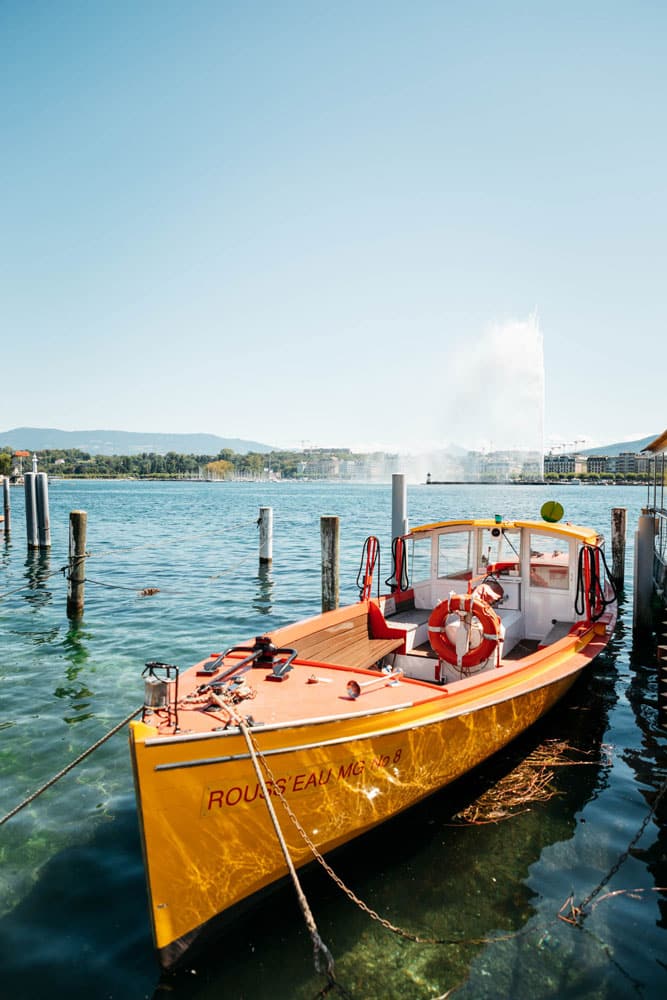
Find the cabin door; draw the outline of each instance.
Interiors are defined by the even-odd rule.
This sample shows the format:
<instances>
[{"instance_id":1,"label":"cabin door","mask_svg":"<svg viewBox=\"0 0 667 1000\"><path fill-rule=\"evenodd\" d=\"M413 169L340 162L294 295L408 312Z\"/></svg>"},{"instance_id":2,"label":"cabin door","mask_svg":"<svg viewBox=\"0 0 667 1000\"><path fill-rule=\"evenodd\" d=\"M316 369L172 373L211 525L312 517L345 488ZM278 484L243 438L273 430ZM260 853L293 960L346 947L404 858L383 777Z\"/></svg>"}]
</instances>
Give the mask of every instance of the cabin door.
<instances>
[{"instance_id":1,"label":"cabin door","mask_svg":"<svg viewBox=\"0 0 667 1000\"><path fill-rule=\"evenodd\" d=\"M524 550L523 573L525 604L526 638L541 639L550 631L554 621L574 622L575 572L575 542L542 532L532 531L529 535L529 543Z\"/></svg>"}]
</instances>

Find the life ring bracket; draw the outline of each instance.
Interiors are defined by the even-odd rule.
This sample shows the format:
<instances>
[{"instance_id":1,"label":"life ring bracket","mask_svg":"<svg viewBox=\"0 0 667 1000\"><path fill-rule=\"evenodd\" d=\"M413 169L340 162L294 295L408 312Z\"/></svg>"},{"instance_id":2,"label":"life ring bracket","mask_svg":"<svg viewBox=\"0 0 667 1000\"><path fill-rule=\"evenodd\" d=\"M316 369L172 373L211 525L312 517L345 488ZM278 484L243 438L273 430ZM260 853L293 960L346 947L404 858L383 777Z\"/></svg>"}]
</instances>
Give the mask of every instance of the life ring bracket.
<instances>
[{"instance_id":1,"label":"life ring bracket","mask_svg":"<svg viewBox=\"0 0 667 1000\"><path fill-rule=\"evenodd\" d=\"M450 664L466 670L479 665L488 659L497 649L501 634L501 625L499 617L491 606L473 594L458 594L452 593L449 598L436 606L429 617L428 624L429 641L434 651L441 659ZM447 635L446 626L447 620L452 613L458 613L467 623L468 639L473 618L477 619L481 627L481 640L477 646L470 648L468 641L466 651L461 653Z\"/></svg>"}]
</instances>

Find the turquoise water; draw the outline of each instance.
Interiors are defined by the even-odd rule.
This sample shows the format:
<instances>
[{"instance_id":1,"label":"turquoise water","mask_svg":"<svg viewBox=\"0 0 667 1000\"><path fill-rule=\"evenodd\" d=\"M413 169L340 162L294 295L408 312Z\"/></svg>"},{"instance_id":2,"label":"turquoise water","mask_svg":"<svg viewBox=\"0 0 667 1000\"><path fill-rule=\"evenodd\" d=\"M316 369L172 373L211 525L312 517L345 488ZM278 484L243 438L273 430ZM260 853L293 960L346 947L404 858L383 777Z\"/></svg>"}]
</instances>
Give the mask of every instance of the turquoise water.
<instances>
[{"instance_id":1,"label":"turquoise water","mask_svg":"<svg viewBox=\"0 0 667 1000\"><path fill-rule=\"evenodd\" d=\"M629 855L599 896L581 928L556 917L571 892L579 902L595 888L635 837L667 775L666 733L658 727L654 649L632 650L632 542L645 490L629 487L534 487L409 487L410 523L477 514L536 517L545 499L560 499L568 520L589 523L609 535L612 507L628 508L626 588L617 633L607 653L533 734L475 775L334 856L336 869L362 899L397 926L456 943L425 946L397 937L362 912L320 871L307 871L302 880L322 936L334 954L339 987L354 998L437 998L451 990L456 997L658 997L667 987L667 890L667 836L667 804L662 800ZM320 610L320 515L337 514L341 520L341 601L352 600L363 540L371 532L381 537L382 579L390 575L391 486L322 484L229 484L55 481L49 486L53 548L49 554L27 554L21 489L12 490L12 538L0 544L0 691L0 817L140 705L142 665L153 658L185 666L214 650ZM78 998L313 998L327 985L313 968L311 943L289 885L230 928L227 934L183 973L162 982L152 950L127 744L124 730L0 829L0 965L3 996L33 1000L59 995ZM555 769L556 796L505 822L463 827L452 824L452 815L509 770L539 741L564 738L588 755L589 764ZM88 511L86 615L76 626L65 615L68 514L74 508ZM274 509L274 562L269 572L258 572L258 511L265 504ZM138 596L147 587L160 588L153 597Z\"/></svg>"}]
</instances>

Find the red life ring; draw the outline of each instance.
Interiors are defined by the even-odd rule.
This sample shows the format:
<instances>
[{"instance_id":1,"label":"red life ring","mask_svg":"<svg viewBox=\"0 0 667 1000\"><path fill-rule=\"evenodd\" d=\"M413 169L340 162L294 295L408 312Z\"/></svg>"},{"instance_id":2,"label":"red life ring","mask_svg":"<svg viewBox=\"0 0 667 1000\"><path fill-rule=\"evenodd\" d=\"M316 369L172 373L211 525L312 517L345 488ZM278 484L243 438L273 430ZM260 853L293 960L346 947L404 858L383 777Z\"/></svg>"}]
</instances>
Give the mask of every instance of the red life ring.
<instances>
[{"instance_id":1,"label":"red life ring","mask_svg":"<svg viewBox=\"0 0 667 1000\"><path fill-rule=\"evenodd\" d=\"M433 609L428 621L429 640L433 649L441 659L452 665L467 669L475 666L488 659L496 649L500 634L500 620L494 609L473 594L452 594L449 599L442 602ZM483 635L481 643L464 654L459 661L455 647L445 632L446 619L453 612L462 612L477 618L481 625Z\"/></svg>"}]
</instances>

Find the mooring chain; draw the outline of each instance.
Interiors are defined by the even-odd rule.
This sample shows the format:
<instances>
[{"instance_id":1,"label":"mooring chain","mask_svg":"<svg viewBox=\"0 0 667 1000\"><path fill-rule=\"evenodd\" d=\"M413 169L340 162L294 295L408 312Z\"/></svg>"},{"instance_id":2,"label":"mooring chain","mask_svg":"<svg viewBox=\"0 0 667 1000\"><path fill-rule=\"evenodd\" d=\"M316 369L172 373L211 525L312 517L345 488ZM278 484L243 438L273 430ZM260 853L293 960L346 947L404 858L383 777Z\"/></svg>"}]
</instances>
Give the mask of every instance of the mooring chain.
<instances>
[{"instance_id":1,"label":"mooring chain","mask_svg":"<svg viewBox=\"0 0 667 1000\"><path fill-rule=\"evenodd\" d=\"M34 589L36 582L40 584L44 583L53 577L63 573L64 577L69 566L64 566L40 575L39 581L30 581L12 590L0 594L0 600L18 593ZM78 562L85 558L84 556L78 556L75 561ZM68 576L66 579L70 579Z\"/></svg>"},{"instance_id":2,"label":"mooring chain","mask_svg":"<svg viewBox=\"0 0 667 1000\"><path fill-rule=\"evenodd\" d=\"M61 573L67 582L71 582L74 578L69 571L75 569L88 558L93 556L92 552L87 551L80 555L72 557L67 564L64 565L59 569L48 575L56 575L57 573Z\"/></svg>"},{"instance_id":3,"label":"mooring chain","mask_svg":"<svg viewBox=\"0 0 667 1000\"><path fill-rule=\"evenodd\" d=\"M115 547L110 549L93 553L86 553L87 556L102 559L113 558L119 554L149 549L156 549L173 545L173 538L166 538L157 540L147 541L136 545ZM237 522L205 532L200 532L179 536L179 541L189 541L208 538L213 536L218 537L244 527L256 524L256 519Z\"/></svg>"},{"instance_id":4,"label":"mooring chain","mask_svg":"<svg viewBox=\"0 0 667 1000\"><path fill-rule=\"evenodd\" d=\"M518 931L491 937L456 939L452 938L429 938L418 935L399 927L380 915L351 890L330 866L307 833L286 799L280 787L277 783L266 760L254 740L252 735L248 730L248 738L252 741L259 760L272 784L272 789L279 799L288 816L315 859L344 894L372 919L388 930L407 940L420 944L433 945L457 945L464 944L479 945L496 943L529 935L535 930L530 926ZM558 919L579 926L585 914L585 909L619 869L627 858L635 843L639 840L667 789L667 780L660 789L651 809L645 817L639 829L626 849L603 880L576 908L573 904L573 896L568 898L555 919L550 923L555 924ZM569 903L571 909L572 917L563 916L563 912Z\"/></svg>"},{"instance_id":5,"label":"mooring chain","mask_svg":"<svg viewBox=\"0 0 667 1000\"><path fill-rule=\"evenodd\" d=\"M42 582L60 574L68 583L73 581L72 571L89 559L103 559L112 558L120 554L150 548L159 548L167 544L171 544L170 540L147 542L140 545L116 548L106 551L86 551L83 555L73 556L67 564L45 574L41 578ZM112 584L86 577L82 580L77 580L78 583L86 583L109 589L120 590L137 593L141 596L152 596L164 588L141 588ZM254 519L237 523L215 531L182 536L182 540L195 539L216 536L259 523ZM237 570L253 556L249 554L215 575L205 578L209 581L214 581ZM0 594L0 600L31 589L33 584L28 583ZM188 593L185 591L175 591L170 589L169 593L178 595Z\"/></svg>"},{"instance_id":6,"label":"mooring chain","mask_svg":"<svg viewBox=\"0 0 667 1000\"><path fill-rule=\"evenodd\" d=\"M165 588L149 587L141 588L109 583L91 578L87 576L82 579L77 579L77 583L94 585L113 590L119 590L134 593L140 596L153 596L158 593L165 592ZM97 553L87 552L83 555L73 558L72 562L49 574L50 577L61 573L67 582L71 582L75 579L70 571L87 559L107 555ZM210 582L236 571L251 558L250 553L219 573L205 578ZM174 595L182 595L188 592L167 588L167 593ZM11 593L19 592L27 588L24 586ZM0 595L1 598L8 595Z\"/></svg>"},{"instance_id":7,"label":"mooring chain","mask_svg":"<svg viewBox=\"0 0 667 1000\"><path fill-rule=\"evenodd\" d=\"M663 783L653 803L632 839L605 876L598 884L578 905L574 905L574 896L572 895L565 901L559 913L559 917L566 922L580 926L587 915L586 910L594 899L620 869L629 856L632 849L642 836L648 824L654 815L662 798L667 790L667 778ZM563 912L569 905L569 914L567 917Z\"/></svg>"},{"instance_id":8,"label":"mooring chain","mask_svg":"<svg viewBox=\"0 0 667 1000\"><path fill-rule=\"evenodd\" d=\"M234 564L221 571L220 573L205 578L209 581L214 581L232 572L234 572L241 566L247 562L252 558L252 554L251 553L241 558Z\"/></svg>"},{"instance_id":9,"label":"mooring chain","mask_svg":"<svg viewBox=\"0 0 667 1000\"><path fill-rule=\"evenodd\" d=\"M379 914L355 894L353 890L348 887L332 868L323 856L305 830L290 806L276 781L264 756L254 740L252 735L248 730L248 737L252 742L256 754L272 784L272 788L280 800L288 816L306 845L314 857L344 894L365 913L388 930L408 940L421 944L458 944L463 942L453 939L424 938L401 928ZM500 940L500 938L484 939L466 939L466 943L476 944L487 943L492 940Z\"/></svg>"}]
</instances>

